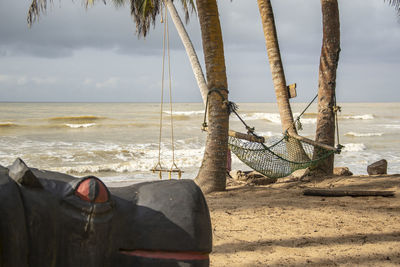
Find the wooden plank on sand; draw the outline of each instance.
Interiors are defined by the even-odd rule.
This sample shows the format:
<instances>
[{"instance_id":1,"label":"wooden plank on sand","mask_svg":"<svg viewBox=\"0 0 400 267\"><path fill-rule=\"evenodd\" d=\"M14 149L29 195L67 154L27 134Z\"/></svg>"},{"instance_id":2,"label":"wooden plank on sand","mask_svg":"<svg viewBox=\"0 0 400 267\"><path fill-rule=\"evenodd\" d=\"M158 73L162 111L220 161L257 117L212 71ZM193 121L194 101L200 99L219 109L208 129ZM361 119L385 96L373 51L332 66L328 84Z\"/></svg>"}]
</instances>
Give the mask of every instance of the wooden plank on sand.
<instances>
[{"instance_id":1,"label":"wooden plank on sand","mask_svg":"<svg viewBox=\"0 0 400 267\"><path fill-rule=\"evenodd\" d=\"M349 190L329 189L308 189L304 190L303 194L307 196L315 196L336 197L350 196L354 197L375 196L389 197L395 195L395 191L383 191L361 190Z\"/></svg>"}]
</instances>

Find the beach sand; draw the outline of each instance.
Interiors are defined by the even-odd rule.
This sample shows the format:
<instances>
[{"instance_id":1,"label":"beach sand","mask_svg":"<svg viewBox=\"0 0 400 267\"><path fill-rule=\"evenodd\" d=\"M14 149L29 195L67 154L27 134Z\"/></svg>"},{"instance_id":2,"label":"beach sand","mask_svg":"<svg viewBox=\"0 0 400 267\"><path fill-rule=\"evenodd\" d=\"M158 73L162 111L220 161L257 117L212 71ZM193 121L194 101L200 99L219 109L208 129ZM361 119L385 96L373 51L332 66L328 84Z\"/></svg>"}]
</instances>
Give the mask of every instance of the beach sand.
<instances>
[{"instance_id":1,"label":"beach sand","mask_svg":"<svg viewBox=\"0 0 400 267\"><path fill-rule=\"evenodd\" d=\"M354 176L330 178L322 181L300 182L280 182L266 186L243 186L228 187L227 191L212 193L206 196L211 215L213 232L213 251L210 256L211 266L400 266L400 175L387 175L385 176ZM325 197L303 196L303 189L320 188L379 190L395 191L395 197Z\"/></svg>"}]
</instances>

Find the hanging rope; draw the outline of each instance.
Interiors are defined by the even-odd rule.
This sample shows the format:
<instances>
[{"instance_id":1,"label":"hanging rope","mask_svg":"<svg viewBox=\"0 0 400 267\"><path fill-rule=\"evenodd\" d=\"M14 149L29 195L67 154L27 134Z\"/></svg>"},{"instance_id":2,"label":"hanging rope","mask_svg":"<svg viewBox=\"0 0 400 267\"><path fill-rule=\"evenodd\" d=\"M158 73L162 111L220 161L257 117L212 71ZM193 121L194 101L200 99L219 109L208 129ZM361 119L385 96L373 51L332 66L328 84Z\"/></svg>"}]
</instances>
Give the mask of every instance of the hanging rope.
<instances>
[{"instance_id":1,"label":"hanging rope","mask_svg":"<svg viewBox=\"0 0 400 267\"><path fill-rule=\"evenodd\" d=\"M333 109L335 118L336 134L337 142L337 147L340 151L343 147L344 149L344 146L340 144L339 124L338 121L338 112L341 112L341 107L339 106L337 106L336 97L336 93L335 91L334 98L334 105Z\"/></svg>"},{"instance_id":2,"label":"hanging rope","mask_svg":"<svg viewBox=\"0 0 400 267\"><path fill-rule=\"evenodd\" d=\"M160 111L160 122L158 150L158 161L156 165L150 170L159 173L159 178L162 179L162 172L168 172L169 179L173 178L170 175L174 172L178 173L178 178L181 178L183 171L178 168L175 162L175 151L174 132L173 123L172 100L172 90L171 75L170 52L169 40L168 17L168 13L167 8L164 8L165 12L163 17L161 19L161 23L164 23L163 46L162 72L161 90ZM169 169L163 167L161 161L161 144L162 140L163 118L164 89L165 71L165 65L166 49L167 51L168 68L169 90L169 104L170 114L171 136L172 164Z\"/></svg>"},{"instance_id":3,"label":"hanging rope","mask_svg":"<svg viewBox=\"0 0 400 267\"><path fill-rule=\"evenodd\" d=\"M337 144L336 148L340 151L344 146L340 144L339 124L338 123L338 112L341 112L341 107L337 106L336 99L336 94L334 94L334 101L333 105L332 110L334 113L335 126L336 132L336 136ZM293 124L298 130L302 130L302 127L301 118L308 109L314 102L317 98L318 97L318 93L317 93L300 114L296 118ZM286 129L285 133L288 134L288 129Z\"/></svg>"},{"instance_id":4,"label":"hanging rope","mask_svg":"<svg viewBox=\"0 0 400 267\"><path fill-rule=\"evenodd\" d=\"M298 130L302 130L302 125L300 119L302 116L306 111L312 104L317 98L318 96L318 92L306 107L300 114L301 115L297 116L295 122L294 120L294 125ZM288 129L285 130L288 131Z\"/></svg>"}]
</instances>

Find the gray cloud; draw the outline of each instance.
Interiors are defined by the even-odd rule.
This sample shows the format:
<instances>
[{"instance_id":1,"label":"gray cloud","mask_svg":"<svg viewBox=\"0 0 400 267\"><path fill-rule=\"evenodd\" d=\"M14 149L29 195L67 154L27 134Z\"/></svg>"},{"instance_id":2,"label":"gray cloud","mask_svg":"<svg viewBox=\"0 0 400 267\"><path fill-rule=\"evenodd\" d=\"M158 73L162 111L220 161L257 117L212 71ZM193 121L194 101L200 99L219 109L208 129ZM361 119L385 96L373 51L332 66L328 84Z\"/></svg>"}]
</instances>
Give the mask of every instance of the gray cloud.
<instances>
[{"instance_id":1,"label":"gray cloud","mask_svg":"<svg viewBox=\"0 0 400 267\"><path fill-rule=\"evenodd\" d=\"M135 26L130 16L128 7L116 9L111 5L98 4L86 11L79 1L73 3L69 0L55 1L54 6L29 30L26 23L26 14L30 1L0 0L0 100L19 101L158 101L161 70L162 25L157 25L146 39L138 39L135 35ZM400 41L400 25L395 9L380 0L340 0L340 5L342 50L338 72L338 92L343 101L400 101L395 71L400 68L400 55L398 45ZM275 101L260 18L256 1L220 0L219 5L224 42L228 79L232 99L236 101ZM283 60L288 83L297 82L300 89L300 95L296 101L307 101L316 93L318 82L318 68L322 34L320 1L300 0L272 1ZM183 48L175 29L171 27L171 38L173 77L176 101L200 101L200 95ZM203 63L200 29L197 18L193 16L187 29ZM379 85L385 93L377 96L376 89ZM6 82L4 77L14 77ZM361 99L360 90L364 92Z\"/></svg>"}]
</instances>

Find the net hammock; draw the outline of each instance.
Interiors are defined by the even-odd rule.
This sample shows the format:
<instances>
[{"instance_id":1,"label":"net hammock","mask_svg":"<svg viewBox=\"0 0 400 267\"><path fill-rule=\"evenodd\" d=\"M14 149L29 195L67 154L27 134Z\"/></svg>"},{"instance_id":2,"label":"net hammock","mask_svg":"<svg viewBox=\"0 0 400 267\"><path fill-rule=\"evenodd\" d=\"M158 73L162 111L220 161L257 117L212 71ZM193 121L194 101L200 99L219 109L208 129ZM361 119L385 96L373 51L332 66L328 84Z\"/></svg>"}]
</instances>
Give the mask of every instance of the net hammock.
<instances>
[{"instance_id":1,"label":"net hammock","mask_svg":"<svg viewBox=\"0 0 400 267\"><path fill-rule=\"evenodd\" d=\"M256 171L270 178L279 178L287 176L297 170L314 166L335 153L340 153L342 145L338 144L336 148L323 144L295 134L290 135L286 131L282 137L272 137L267 140L259 136L254 133L254 128L248 126L245 121L241 118L237 112L238 107L235 103L226 101L219 91L224 89L211 89L207 96L214 92L218 93L226 102L230 113L234 113L243 124L247 130L247 134L240 133L229 130L228 145L231 151L244 163ZM316 95L301 114L296 118L295 123L301 126L300 118L315 100L317 96ZM207 124L206 120L208 105L208 96L207 98L206 107L203 126L203 130L207 128ZM340 107L336 107L336 102L334 107L336 128L338 129L336 112L340 111ZM339 144L339 135L337 130L337 138Z\"/></svg>"},{"instance_id":2,"label":"net hammock","mask_svg":"<svg viewBox=\"0 0 400 267\"><path fill-rule=\"evenodd\" d=\"M282 137L271 137L263 143L241 139L233 136L229 136L228 142L230 150L244 163L251 168L264 175L271 178L279 178L287 176L297 170L310 167L325 159L338 151L318 147L318 156L313 158L315 147L316 146L297 139L287 134Z\"/></svg>"}]
</instances>

